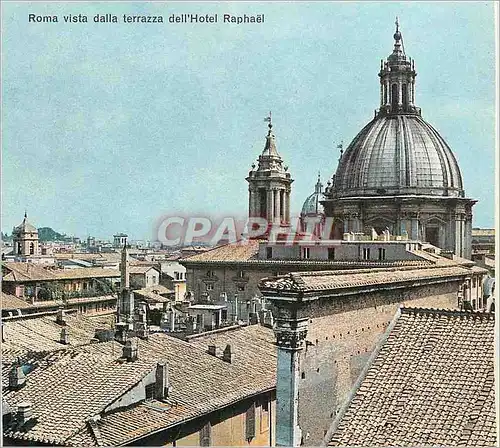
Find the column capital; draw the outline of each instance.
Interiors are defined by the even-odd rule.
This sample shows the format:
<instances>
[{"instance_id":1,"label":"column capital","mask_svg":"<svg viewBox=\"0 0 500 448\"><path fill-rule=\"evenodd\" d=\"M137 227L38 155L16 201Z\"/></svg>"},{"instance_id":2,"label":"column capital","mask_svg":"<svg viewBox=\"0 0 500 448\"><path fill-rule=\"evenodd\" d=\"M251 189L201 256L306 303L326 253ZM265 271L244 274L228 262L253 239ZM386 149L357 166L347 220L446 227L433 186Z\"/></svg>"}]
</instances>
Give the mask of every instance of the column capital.
<instances>
[{"instance_id":1,"label":"column capital","mask_svg":"<svg viewBox=\"0 0 500 448\"><path fill-rule=\"evenodd\" d=\"M277 345L280 349L289 350L300 350L303 348L303 344L307 335L308 325L308 318L292 319L283 319L277 318L276 325L274 330L276 337Z\"/></svg>"}]
</instances>

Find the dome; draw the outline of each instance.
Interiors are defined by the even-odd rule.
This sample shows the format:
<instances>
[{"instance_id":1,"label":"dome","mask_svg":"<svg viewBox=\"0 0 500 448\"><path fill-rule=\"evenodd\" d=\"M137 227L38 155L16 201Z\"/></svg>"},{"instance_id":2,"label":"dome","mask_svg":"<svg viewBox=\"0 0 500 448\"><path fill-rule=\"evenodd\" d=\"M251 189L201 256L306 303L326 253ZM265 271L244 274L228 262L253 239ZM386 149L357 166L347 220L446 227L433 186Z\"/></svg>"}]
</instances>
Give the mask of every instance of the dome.
<instances>
[{"instance_id":1,"label":"dome","mask_svg":"<svg viewBox=\"0 0 500 448\"><path fill-rule=\"evenodd\" d=\"M302 215L314 215L323 214L324 212L323 206L318 202L323 198L319 197L322 195L315 192L309 196L307 198L304 203L302 207Z\"/></svg>"},{"instance_id":2,"label":"dome","mask_svg":"<svg viewBox=\"0 0 500 448\"><path fill-rule=\"evenodd\" d=\"M322 189L323 185L321 183L319 175L318 174L318 179L316 184L314 193L308 196L303 205L301 213L303 215L317 215L324 214L324 207L320 202L322 199Z\"/></svg>"},{"instance_id":3,"label":"dome","mask_svg":"<svg viewBox=\"0 0 500 448\"><path fill-rule=\"evenodd\" d=\"M389 114L379 113L371 122L362 129L349 146L340 161L336 174L332 194L337 197L369 196L376 195L420 195L464 197L461 174L456 160L449 146L434 128L422 119L419 113L401 114Z\"/></svg>"}]
</instances>

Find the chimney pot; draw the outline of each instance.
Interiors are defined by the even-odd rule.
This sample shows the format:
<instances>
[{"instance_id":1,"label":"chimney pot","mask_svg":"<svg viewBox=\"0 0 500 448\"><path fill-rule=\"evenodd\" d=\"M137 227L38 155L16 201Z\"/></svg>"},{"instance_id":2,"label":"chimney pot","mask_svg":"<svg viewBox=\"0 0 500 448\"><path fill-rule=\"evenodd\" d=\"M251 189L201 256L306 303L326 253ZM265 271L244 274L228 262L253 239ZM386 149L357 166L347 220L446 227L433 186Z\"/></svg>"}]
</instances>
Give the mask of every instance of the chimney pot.
<instances>
[{"instance_id":1,"label":"chimney pot","mask_svg":"<svg viewBox=\"0 0 500 448\"><path fill-rule=\"evenodd\" d=\"M223 358L222 356L223 361L230 363L232 362L232 353L230 344L227 344L226 347L223 352Z\"/></svg>"},{"instance_id":2,"label":"chimney pot","mask_svg":"<svg viewBox=\"0 0 500 448\"><path fill-rule=\"evenodd\" d=\"M23 425L31 419L32 415L31 402L25 401L27 402L20 402L18 405L17 416L17 423L21 426Z\"/></svg>"},{"instance_id":3,"label":"chimney pot","mask_svg":"<svg viewBox=\"0 0 500 448\"><path fill-rule=\"evenodd\" d=\"M138 356L138 352L137 341L134 339L130 339L125 342L125 344L123 348L123 358L130 362L137 360Z\"/></svg>"},{"instance_id":4,"label":"chimney pot","mask_svg":"<svg viewBox=\"0 0 500 448\"><path fill-rule=\"evenodd\" d=\"M60 337L60 343L65 345L69 344L69 332L67 328L65 327L64 326L61 330Z\"/></svg>"},{"instance_id":5,"label":"chimney pot","mask_svg":"<svg viewBox=\"0 0 500 448\"><path fill-rule=\"evenodd\" d=\"M56 323L60 325L66 325L65 318L65 313L63 308L59 308L56 317Z\"/></svg>"},{"instance_id":6,"label":"chimney pot","mask_svg":"<svg viewBox=\"0 0 500 448\"><path fill-rule=\"evenodd\" d=\"M208 351L207 349L208 354L213 355L211 356L216 356L216 346L214 345L208 345Z\"/></svg>"},{"instance_id":7,"label":"chimney pot","mask_svg":"<svg viewBox=\"0 0 500 448\"><path fill-rule=\"evenodd\" d=\"M168 364L164 362L158 362L156 367L155 392L155 399L161 400L167 398L170 388L169 384L168 369Z\"/></svg>"},{"instance_id":8,"label":"chimney pot","mask_svg":"<svg viewBox=\"0 0 500 448\"><path fill-rule=\"evenodd\" d=\"M20 365L18 365L13 367L9 375L9 385L11 389L18 389L25 385L26 379L26 377Z\"/></svg>"}]
</instances>

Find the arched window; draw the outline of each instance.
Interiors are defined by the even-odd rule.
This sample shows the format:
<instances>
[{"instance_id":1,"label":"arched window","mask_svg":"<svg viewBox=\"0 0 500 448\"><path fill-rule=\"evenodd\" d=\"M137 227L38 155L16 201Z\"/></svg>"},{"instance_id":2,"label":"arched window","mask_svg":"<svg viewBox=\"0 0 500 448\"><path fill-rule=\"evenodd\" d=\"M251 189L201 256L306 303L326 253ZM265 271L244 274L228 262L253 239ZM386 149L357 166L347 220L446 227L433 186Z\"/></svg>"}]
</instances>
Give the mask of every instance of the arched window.
<instances>
[{"instance_id":1,"label":"arched window","mask_svg":"<svg viewBox=\"0 0 500 448\"><path fill-rule=\"evenodd\" d=\"M30 243L30 255L33 255L34 253L34 243Z\"/></svg>"},{"instance_id":2,"label":"arched window","mask_svg":"<svg viewBox=\"0 0 500 448\"><path fill-rule=\"evenodd\" d=\"M398 86L395 82L393 85L392 83L391 94L391 106L394 112L395 111L396 111L398 106L399 92Z\"/></svg>"},{"instance_id":3,"label":"arched window","mask_svg":"<svg viewBox=\"0 0 500 448\"><path fill-rule=\"evenodd\" d=\"M406 110L408 105L408 97L407 84L403 84L402 87L402 95L403 109Z\"/></svg>"}]
</instances>

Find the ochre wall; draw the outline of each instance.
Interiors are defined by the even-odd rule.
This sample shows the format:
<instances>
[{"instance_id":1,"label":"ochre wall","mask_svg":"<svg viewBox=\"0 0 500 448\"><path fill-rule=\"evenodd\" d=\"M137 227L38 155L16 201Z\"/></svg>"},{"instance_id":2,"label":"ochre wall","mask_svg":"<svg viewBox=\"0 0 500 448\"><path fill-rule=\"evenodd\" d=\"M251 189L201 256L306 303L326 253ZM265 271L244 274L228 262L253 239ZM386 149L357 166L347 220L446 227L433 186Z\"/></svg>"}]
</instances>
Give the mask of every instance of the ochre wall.
<instances>
[{"instance_id":1,"label":"ochre wall","mask_svg":"<svg viewBox=\"0 0 500 448\"><path fill-rule=\"evenodd\" d=\"M366 363L376 344L382 337L385 330L394 317L401 304L408 307L457 308L458 281L439 284L417 287L404 291L392 290L354 295L317 303L309 309L310 319L306 343L301 353L301 375L299 385L299 421L305 445L319 445L340 407L344 402Z\"/></svg>"},{"instance_id":2,"label":"ochre wall","mask_svg":"<svg viewBox=\"0 0 500 448\"><path fill-rule=\"evenodd\" d=\"M135 445L148 446L200 446L200 430L209 420L211 424L211 446L275 446L275 392L255 398L255 437L248 441L246 437L246 411L253 400L246 400L235 405L215 412L205 417L180 425L169 430L143 439L135 443ZM261 418L262 414L262 407L261 400L265 397L270 398L267 422Z\"/></svg>"}]
</instances>

